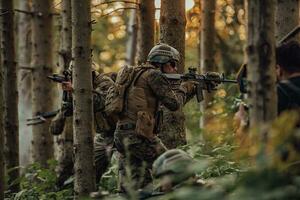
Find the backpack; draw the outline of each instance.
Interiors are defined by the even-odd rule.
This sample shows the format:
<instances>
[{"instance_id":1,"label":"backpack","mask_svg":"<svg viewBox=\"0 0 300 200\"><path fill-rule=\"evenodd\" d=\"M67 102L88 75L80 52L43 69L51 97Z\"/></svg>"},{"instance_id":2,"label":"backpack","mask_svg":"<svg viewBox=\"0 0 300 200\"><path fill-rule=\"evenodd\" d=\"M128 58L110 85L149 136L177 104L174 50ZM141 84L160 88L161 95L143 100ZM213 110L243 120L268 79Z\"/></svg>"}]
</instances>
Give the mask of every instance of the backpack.
<instances>
[{"instance_id":1,"label":"backpack","mask_svg":"<svg viewBox=\"0 0 300 200\"><path fill-rule=\"evenodd\" d=\"M124 111L125 103L125 98L126 100L125 94L127 89L131 84L133 81L135 72L134 67L125 65L122 69L121 67L121 69L117 74L116 80L112 86L108 89L107 94L105 101L105 110L106 114L111 115L117 115L123 112Z\"/></svg>"}]
</instances>

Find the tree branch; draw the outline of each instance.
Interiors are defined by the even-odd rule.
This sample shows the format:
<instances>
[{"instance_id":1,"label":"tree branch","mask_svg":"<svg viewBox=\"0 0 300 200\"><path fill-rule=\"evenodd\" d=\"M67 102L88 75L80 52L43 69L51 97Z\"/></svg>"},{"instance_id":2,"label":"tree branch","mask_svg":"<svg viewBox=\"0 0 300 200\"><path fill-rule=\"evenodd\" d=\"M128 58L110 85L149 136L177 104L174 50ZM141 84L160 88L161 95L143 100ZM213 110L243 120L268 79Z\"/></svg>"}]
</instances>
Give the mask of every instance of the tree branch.
<instances>
[{"instance_id":1,"label":"tree branch","mask_svg":"<svg viewBox=\"0 0 300 200\"><path fill-rule=\"evenodd\" d=\"M139 6L140 4L136 2L131 1L119 0L117 1L109 1L100 3L93 6L93 7L97 7L103 5L114 3L123 3L134 4Z\"/></svg>"},{"instance_id":2,"label":"tree branch","mask_svg":"<svg viewBox=\"0 0 300 200\"><path fill-rule=\"evenodd\" d=\"M1 16L5 15L9 13L9 11L5 11L1 13L0 12L0 16Z\"/></svg>"},{"instance_id":3,"label":"tree branch","mask_svg":"<svg viewBox=\"0 0 300 200\"><path fill-rule=\"evenodd\" d=\"M33 67L27 66L19 66L18 69L21 70L27 70L32 71L35 69Z\"/></svg>"},{"instance_id":4,"label":"tree branch","mask_svg":"<svg viewBox=\"0 0 300 200\"><path fill-rule=\"evenodd\" d=\"M40 16L44 15L42 14L44 13L39 12L25 11L27 10L14 9L14 11L26 14L33 16L32 15L36 14ZM61 14L57 13L51 13L49 14L57 16L58 14L58 16Z\"/></svg>"},{"instance_id":5,"label":"tree branch","mask_svg":"<svg viewBox=\"0 0 300 200\"><path fill-rule=\"evenodd\" d=\"M118 8L112 11L105 14L101 15L101 17L105 17L110 15L111 14L120 10L133 9L137 9L139 8L131 7L128 7L124 8Z\"/></svg>"}]
</instances>

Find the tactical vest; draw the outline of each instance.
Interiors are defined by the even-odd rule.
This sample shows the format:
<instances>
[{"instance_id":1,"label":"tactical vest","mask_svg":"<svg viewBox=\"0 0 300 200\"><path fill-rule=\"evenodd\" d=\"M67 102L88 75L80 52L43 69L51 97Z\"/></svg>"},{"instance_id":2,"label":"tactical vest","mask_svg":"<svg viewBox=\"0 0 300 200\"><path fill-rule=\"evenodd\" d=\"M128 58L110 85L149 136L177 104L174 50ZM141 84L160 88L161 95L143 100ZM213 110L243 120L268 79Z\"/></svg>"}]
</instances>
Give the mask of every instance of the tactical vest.
<instances>
[{"instance_id":1,"label":"tactical vest","mask_svg":"<svg viewBox=\"0 0 300 200\"><path fill-rule=\"evenodd\" d=\"M120 116L120 122L128 122L135 123L137 120L137 116L139 111L144 111L150 114L154 118L157 109L158 103L156 98L154 94L148 84L148 80L147 79L150 71L152 70L156 70L155 66L149 65L144 65L134 68L134 71L133 80L127 89L125 95L125 107L124 111Z\"/></svg>"}]
</instances>

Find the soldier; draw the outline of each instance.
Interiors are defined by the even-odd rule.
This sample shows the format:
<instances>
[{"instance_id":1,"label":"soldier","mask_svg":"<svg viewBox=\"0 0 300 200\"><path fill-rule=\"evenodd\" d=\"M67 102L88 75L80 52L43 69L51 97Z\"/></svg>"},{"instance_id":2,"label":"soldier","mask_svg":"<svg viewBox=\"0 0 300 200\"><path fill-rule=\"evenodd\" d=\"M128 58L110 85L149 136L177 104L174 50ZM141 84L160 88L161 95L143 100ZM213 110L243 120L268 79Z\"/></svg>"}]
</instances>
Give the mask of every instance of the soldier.
<instances>
[{"instance_id":1,"label":"soldier","mask_svg":"<svg viewBox=\"0 0 300 200\"><path fill-rule=\"evenodd\" d=\"M279 115L282 111L300 108L300 47L299 43L295 41L291 41L276 48L277 73L279 81L277 85L278 101L278 111Z\"/></svg>"},{"instance_id":2,"label":"soldier","mask_svg":"<svg viewBox=\"0 0 300 200\"><path fill-rule=\"evenodd\" d=\"M152 48L148 56L146 64L133 68L132 76L122 77L125 73L126 69L121 70L117 76L117 83L126 80L130 82L125 90L124 97L125 107L120 114L115 133L115 146L122 156L121 161L122 168L120 170L122 191L126 190L127 186L124 181L124 177L130 177L133 184L133 189L142 188L152 181L151 172L152 163L158 156L166 150L164 146L155 134L160 125L161 116L158 107L160 103L173 111L177 110L180 106L180 102L184 102L186 97L195 92L195 86L193 82L183 82L181 85L177 95L173 92L168 81L161 72L176 72L176 66L180 58L179 53L175 48L165 44L158 44ZM125 163L129 166L129 170L125 170ZM121 88L119 84L118 88ZM127 77L132 77L131 79Z\"/></svg>"},{"instance_id":3,"label":"soldier","mask_svg":"<svg viewBox=\"0 0 300 200\"><path fill-rule=\"evenodd\" d=\"M93 71L94 104L94 116L96 130L96 134L94 138L94 151L96 171L96 180L98 184L103 174L107 171L113 151L113 136L117 120L116 117L111 116L107 116L104 110L106 93L109 87L113 84L115 77L115 73L103 74ZM62 158L60 161L60 165L58 169L59 178L58 179L58 185L62 186L64 182L73 172L73 164L74 164L72 159ZM62 133L65 127L65 122L66 118L65 111L61 111L52 121L50 127L50 132L55 135L58 135ZM64 82L62 86L63 90L71 92L72 90L72 82ZM73 145L72 135L68 138L71 145ZM63 156L69 156L68 154ZM72 126L71 129L72 132Z\"/></svg>"},{"instance_id":4,"label":"soldier","mask_svg":"<svg viewBox=\"0 0 300 200\"><path fill-rule=\"evenodd\" d=\"M185 152L181 150L177 149L172 149L167 151L158 157L153 164L153 176L158 179L159 179L159 190L162 192L170 192L176 185L181 184L184 182L188 181L188 179L195 179L195 172L192 170L194 162L192 158Z\"/></svg>"}]
</instances>

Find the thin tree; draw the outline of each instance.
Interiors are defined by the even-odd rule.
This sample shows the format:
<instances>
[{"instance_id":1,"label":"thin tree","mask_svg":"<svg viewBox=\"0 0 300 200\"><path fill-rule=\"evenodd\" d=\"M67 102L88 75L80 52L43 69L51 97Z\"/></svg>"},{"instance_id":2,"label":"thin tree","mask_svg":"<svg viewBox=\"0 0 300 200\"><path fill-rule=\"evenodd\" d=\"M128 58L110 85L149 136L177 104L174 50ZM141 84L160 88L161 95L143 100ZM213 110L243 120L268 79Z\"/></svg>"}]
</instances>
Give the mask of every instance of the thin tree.
<instances>
[{"instance_id":1,"label":"thin tree","mask_svg":"<svg viewBox=\"0 0 300 200\"><path fill-rule=\"evenodd\" d=\"M168 44L175 48L179 51L180 55L180 61L177 68L179 73L183 73L184 71L185 55L185 27L186 23L185 8L185 0L178 0L174 1L166 0L161 0L161 4L160 25L160 38L161 42Z\"/></svg>"},{"instance_id":2,"label":"thin tree","mask_svg":"<svg viewBox=\"0 0 300 200\"><path fill-rule=\"evenodd\" d=\"M202 0L201 3L201 8L202 6L201 13L202 11L201 18L201 29L202 27L201 34L201 64L200 69L201 73L204 73L210 71L215 71L216 69L215 60L215 16L216 4L216 0ZM210 118L209 112L206 112L209 107L209 103L212 101L213 95L214 94L210 93L204 92L204 99L202 103L201 101L201 110L203 114L200 120L200 127L204 127L208 122Z\"/></svg>"},{"instance_id":3,"label":"thin tree","mask_svg":"<svg viewBox=\"0 0 300 200\"><path fill-rule=\"evenodd\" d=\"M138 14L138 28L139 26L138 33L138 55L137 60L139 64L144 63L146 62L148 53L150 51L154 44L154 27L155 13L155 9L154 0L141 0L139 5Z\"/></svg>"},{"instance_id":4,"label":"thin tree","mask_svg":"<svg viewBox=\"0 0 300 200\"><path fill-rule=\"evenodd\" d=\"M53 73L52 56L52 19L53 15L51 10L52 6L52 0L32 0L32 10L33 14L32 31L32 69L33 67L32 76L33 81L32 90L32 108L33 116L40 112L54 111L54 84L45 78ZM48 159L53 158L53 137L49 131L49 122L33 126L33 130L32 153L34 162L38 162L43 165L46 166Z\"/></svg>"},{"instance_id":5,"label":"thin tree","mask_svg":"<svg viewBox=\"0 0 300 200\"><path fill-rule=\"evenodd\" d=\"M250 125L253 127L258 126L275 118L277 114L277 105L276 88L275 84L276 80L275 65L275 38L274 34L275 28L275 0L252 0L248 2L248 42L247 46L248 64L247 68L249 73L248 77L249 81L249 102L251 107L250 112Z\"/></svg>"},{"instance_id":6,"label":"thin tree","mask_svg":"<svg viewBox=\"0 0 300 200\"><path fill-rule=\"evenodd\" d=\"M128 35L128 39L126 47L126 63L129 65L134 65L135 63L136 52L137 46L137 32L138 28L137 19L137 13L136 9L131 9L130 12L129 20L127 28Z\"/></svg>"},{"instance_id":7,"label":"thin tree","mask_svg":"<svg viewBox=\"0 0 300 200\"><path fill-rule=\"evenodd\" d=\"M65 122L64 129L62 135L58 136L57 140L58 144L58 148L59 150L57 156L58 162L58 166L57 170L59 175L59 181L63 181L73 173L73 161L72 157L73 151L73 126L72 122L74 117L67 117ZM61 6L62 10L61 15L61 36L59 56L59 64L61 71L68 70L72 55L72 36L71 13L71 0L62 0Z\"/></svg>"},{"instance_id":8,"label":"thin tree","mask_svg":"<svg viewBox=\"0 0 300 200\"><path fill-rule=\"evenodd\" d=\"M184 70L185 38L185 26L186 22L185 13L185 1L183 0L174 1L162 0L161 3L160 28L160 41L169 45L177 49L180 53L180 61L178 64L178 71L183 74ZM158 136L166 146L168 148L175 148L181 145L186 145L185 119L182 107L176 111L171 111L162 105L163 113L163 121L161 129ZM173 83L175 91L179 89L177 86L181 83Z\"/></svg>"},{"instance_id":9,"label":"thin tree","mask_svg":"<svg viewBox=\"0 0 300 200\"><path fill-rule=\"evenodd\" d=\"M5 168L4 151L4 135L3 116L3 112L4 114L3 106L1 106L0 109L0 199L4 199L5 183ZM0 81L0 105L3 105L4 101L3 100L3 79L1 78ZM2 77L3 77L3 67L2 63L1 54L0 55L0 77ZM0 38L1 38L1 34L0 33ZM1 43L0 45L1 47ZM1 42L1 39L0 40Z\"/></svg>"},{"instance_id":10,"label":"thin tree","mask_svg":"<svg viewBox=\"0 0 300 200\"><path fill-rule=\"evenodd\" d=\"M18 15L18 76L18 80L19 102L19 123L20 137L20 153L20 165L25 165L29 163L30 157L30 151L32 136L32 126L26 126L26 119L31 118L31 92L32 80L30 67L31 57L31 16L26 13L19 12ZM19 10L30 12L29 1L27 0L18 0L18 6Z\"/></svg>"},{"instance_id":11,"label":"thin tree","mask_svg":"<svg viewBox=\"0 0 300 200\"><path fill-rule=\"evenodd\" d=\"M14 180L19 179L19 169L15 167L19 167L19 143L18 120L18 100L17 83L16 62L15 58L14 33L14 28L13 30L14 23L13 2L9 1L1 0L1 11L3 12L1 18L2 42L1 50L2 56L2 60L4 84L4 122L6 150L5 155L6 165L7 169L16 168L9 171L8 175L8 179L9 189L13 192L17 192L19 188L19 184L13 184Z\"/></svg>"},{"instance_id":12,"label":"thin tree","mask_svg":"<svg viewBox=\"0 0 300 200\"><path fill-rule=\"evenodd\" d=\"M93 113L92 84L91 61L91 22L90 1L82 0L72 0L72 58L74 61L73 76L73 89L74 87L73 98L74 113L73 120L74 142L75 163L74 167L75 177L74 189L77 197L87 196L91 192L95 190L95 168L93 160L93 138L92 134L93 128Z\"/></svg>"},{"instance_id":13,"label":"thin tree","mask_svg":"<svg viewBox=\"0 0 300 200\"><path fill-rule=\"evenodd\" d=\"M275 35L276 41L278 41L283 38L283 37L297 26L299 25L299 0L277 0L276 13L276 19L275 17L276 23L276 29Z\"/></svg>"}]
</instances>

